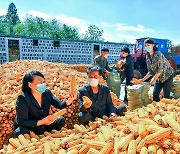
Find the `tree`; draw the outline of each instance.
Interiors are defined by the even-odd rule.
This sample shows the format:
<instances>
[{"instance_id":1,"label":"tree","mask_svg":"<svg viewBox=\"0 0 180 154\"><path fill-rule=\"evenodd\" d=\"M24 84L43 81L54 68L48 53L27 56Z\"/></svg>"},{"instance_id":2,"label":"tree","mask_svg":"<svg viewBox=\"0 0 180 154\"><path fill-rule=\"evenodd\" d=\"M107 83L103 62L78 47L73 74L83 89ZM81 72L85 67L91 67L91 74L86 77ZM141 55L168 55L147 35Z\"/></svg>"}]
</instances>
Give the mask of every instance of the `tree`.
<instances>
[{"instance_id":1,"label":"tree","mask_svg":"<svg viewBox=\"0 0 180 154\"><path fill-rule=\"evenodd\" d=\"M19 22L20 22L17 12L17 11L16 7L14 3L11 3L8 8L8 11L6 15L6 20L9 26L10 34L14 33L13 32L13 27Z\"/></svg>"},{"instance_id":2,"label":"tree","mask_svg":"<svg viewBox=\"0 0 180 154\"><path fill-rule=\"evenodd\" d=\"M91 25L87 28L89 29L87 30L83 39L85 40L92 41L102 41L105 39L102 38L103 30L100 30L97 26L93 25Z\"/></svg>"},{"instance_id":3,"label":"tree","mask_svg":"<svg viewBox=\"0 0 180 154\"><path fill-rule=\"evenodd\" d=\"M61 35L60 39L61 37L61 39L72 40L79 40L80 38L78 32L79 31L75 28L73 28L64 24L62 26L61 33L60 31Z\"/></svg>"}]
</instances>

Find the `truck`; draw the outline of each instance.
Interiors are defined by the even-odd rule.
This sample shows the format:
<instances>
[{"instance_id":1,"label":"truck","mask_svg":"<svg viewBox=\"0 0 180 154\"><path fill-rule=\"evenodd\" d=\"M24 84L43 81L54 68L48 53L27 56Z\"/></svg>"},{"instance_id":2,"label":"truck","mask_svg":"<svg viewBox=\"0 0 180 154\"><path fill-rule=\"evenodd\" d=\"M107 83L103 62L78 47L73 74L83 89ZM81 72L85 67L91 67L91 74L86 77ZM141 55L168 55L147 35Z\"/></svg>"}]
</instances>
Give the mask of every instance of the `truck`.
<instances>
[{"instance_id":1,"label":"truck","mask_svg":"<svg viewBox=\"0 0 180 154\"><path fill-rule=\"evenodd\" d=\"M175 49L173 50L171 43L171 41L167 39L152 38L150 38L154 40L155 44L158 49L158 51L162 52L164 55L168 60L170 64L174 70L175 73L174 74L175 76L178 72L179 74L180 64L180 52L171 52L175 50ZM146 57L146 53L144 45L144 41L150 37L145 37L147 38L142 38L136 39L135 49L134 50L134 54L132 54L132 55L134 59L134 64L135 70L138 70L141 74L143 77L147 72Z\"/></svg>"}]
</instances>

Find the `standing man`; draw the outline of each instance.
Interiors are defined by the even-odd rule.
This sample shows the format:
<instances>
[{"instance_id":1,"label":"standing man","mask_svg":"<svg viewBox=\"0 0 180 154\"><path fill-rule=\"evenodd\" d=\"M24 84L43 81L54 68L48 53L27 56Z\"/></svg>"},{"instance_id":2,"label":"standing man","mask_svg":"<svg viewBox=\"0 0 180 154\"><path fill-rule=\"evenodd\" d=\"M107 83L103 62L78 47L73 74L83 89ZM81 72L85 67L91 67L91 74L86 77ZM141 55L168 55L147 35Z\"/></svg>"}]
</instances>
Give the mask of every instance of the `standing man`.
<instances>
[{"instance_id":1,"label":"standing man","mask_svg":"<svg viewBox=\"0 0 180 154\"><path fill-rule=\"evenodd\" d=\"M94 64L99 66L102 70L103 74L102 75L105 80L106 80L106 79L109 74L109 73L111 70L108 65L108 63L107 58L109 53L109 49L105 48L104 47L101 51L101 55L96 56L94 59Z\"/></svg>"},{"instance_id":2,"label":"standing man","mask_svg":"<svg viewBox=\"0 0 180 154\"><path fill-rule=\"evenodd\" d=\"M124 71L124 75L126 79L125 88L125 92L124 103L127 104L128 104L127 93L127 86L131 85L131 82L130 82L132 79L134 75L134 62L133 58L130 54L130 51L128 47L124 47L121 51L122 57L126 58L122 61L120 62L122 63L116 65L121 69L119 70Z\"/></svg>"}]
</instances>

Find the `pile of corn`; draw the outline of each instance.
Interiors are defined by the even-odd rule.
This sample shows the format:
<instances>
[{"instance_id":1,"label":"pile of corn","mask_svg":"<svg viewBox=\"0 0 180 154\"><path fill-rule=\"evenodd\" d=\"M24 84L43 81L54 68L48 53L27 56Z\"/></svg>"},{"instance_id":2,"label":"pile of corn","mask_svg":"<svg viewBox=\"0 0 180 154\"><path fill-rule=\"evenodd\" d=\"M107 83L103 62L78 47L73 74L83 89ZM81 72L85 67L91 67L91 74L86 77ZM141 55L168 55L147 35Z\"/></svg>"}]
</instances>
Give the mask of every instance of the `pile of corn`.
<instances>
[{"instance_id":1,"label":"pile of corn","mask_svg":"<svg viewBox=\"0 0 180 154\"><path fill-rule=\"evenodd\" d=\"M10 62L0 65L0 122L0 147L2 147L3 143L7 142L7 140L12 131L13 124L12 124L16 114L15 108L15 104L18 96L22 93L21 88L22 84L22 80L25 74L30 71L34 70L38 70L44 75L46 80L47 86L58 99L63 100L67 100L69 97L69 92L71 88L71 80L72 74L76 76L76 81L77 89L87 84L87 74L82 72L88 67L84 65L78 65L79 66L65 64L53 63L43 61L31 60L21 61ZM75 123L77 123L77 115L79 112L79 104L76 100L72 105L67 107L67 112L64 116L66 120L65 126L68 128L72 128ZM112 94L112 98L116 106L123 103L118 100L116 96ZM51 106L51 114L59 110ZM78 72L77 70L82 71Z\"/></svg>"},{"instance_id":2,"label":"pile of corn","mask_svg":"<svg viewBox=\"0 0 180 154\"><path fill-rule=\"evenodd\" d=\"M161 102L153 102L145 107L136 109L132 111L128 111L125 116L121 117L113 117L109 118L105 116L101 119L97 118L95 122L90 122L87 127L80 125L75 124L74 129L70 130L64 128L59 132L54 130L50 133L46 132L42 135L38 136L33 133L29 134L21 135L17 138L9 138L9 144L4 146L0 151L0 153L4 153L9 154L13 153L30 154L36 154L34 153L43 154L86 154L84 153L93 154L97 153L104 154L137 154L135 153L144 154L176 154L180 153L180 100L161 99Z\"/></svg>"},{"instance_id":3,"label":"pile of corn","mask_svg":"<svg viewBox=\"0 0 180 154\"><path fill-rule=\"evenodd\" d=\"M180 75L176 75L178 76L174 77L173 82L172 89L174 99L175 98L180 98Z\"/></svg>"}]
</instances>

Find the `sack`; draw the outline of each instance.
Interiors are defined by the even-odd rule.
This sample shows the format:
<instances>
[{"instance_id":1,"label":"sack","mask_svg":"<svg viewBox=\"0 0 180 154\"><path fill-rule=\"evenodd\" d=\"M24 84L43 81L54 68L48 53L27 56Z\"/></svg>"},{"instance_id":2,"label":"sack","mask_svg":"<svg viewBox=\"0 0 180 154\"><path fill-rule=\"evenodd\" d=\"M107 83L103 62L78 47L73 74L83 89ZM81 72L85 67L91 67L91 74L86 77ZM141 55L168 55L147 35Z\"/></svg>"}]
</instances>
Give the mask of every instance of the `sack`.
<instances>
[{"instance_id":1,"label":"sack","mask_svg":"<svg viewBox=\"0 0 180 154\"><path fill-rule=\"evenodd\" d=\"M115 93L118 98L119 98L120 94L121 83L121 79L119 74L116 70L112 70L114 71L111 71L107 77L106 81L107 83L107 85L111 91Z\"/></svg>"}]
</instances>

